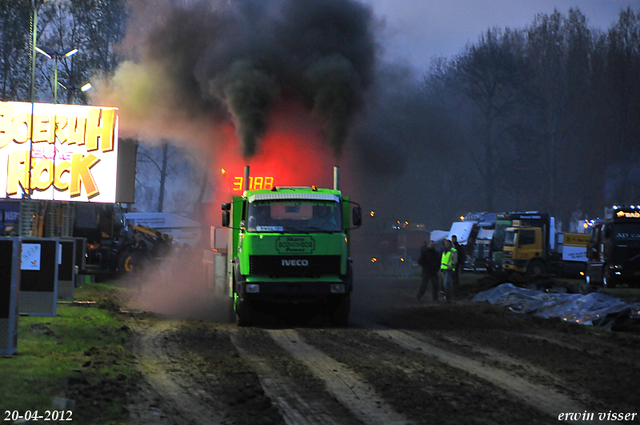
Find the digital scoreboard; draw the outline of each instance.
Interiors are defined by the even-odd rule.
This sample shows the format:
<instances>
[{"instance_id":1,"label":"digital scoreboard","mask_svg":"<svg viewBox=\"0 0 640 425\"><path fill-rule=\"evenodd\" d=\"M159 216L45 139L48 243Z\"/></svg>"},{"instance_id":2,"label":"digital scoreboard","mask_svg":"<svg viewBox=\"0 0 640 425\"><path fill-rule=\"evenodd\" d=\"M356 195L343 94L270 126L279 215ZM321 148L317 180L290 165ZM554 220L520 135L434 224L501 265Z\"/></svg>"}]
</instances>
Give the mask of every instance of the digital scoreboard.
<instances>
[{"instance_id":1,"label":"digital scoreboard","mask_svg":"<svg viewBox=\"0 0 640 425\"><path fill-rule=\"evenodd\" d=\"M268 190L273 189L274 185L274 178L269 176L255 176L257 177L249 176L249 190L260 190L264 189ZM240 176L237 176L232 178L232 186L231 190L234 192L242 192L244 188L244 177Z\"/></svg>"},{"instance_id":2,"label":"digital scoreboard","mask_svg":"<svg viewBox=\"0 0 640 425\"><path fill-rule=\"evenodd\" d=\"M223 176L224 186L233 194L242 194L244 187L244 176L239 176L236 171L229 171L222 168L221 172ZM270 190L274 188L275 179L273 175L259 175L257 176L249 176L248 190Z\"/></svg>"}]
</instances>

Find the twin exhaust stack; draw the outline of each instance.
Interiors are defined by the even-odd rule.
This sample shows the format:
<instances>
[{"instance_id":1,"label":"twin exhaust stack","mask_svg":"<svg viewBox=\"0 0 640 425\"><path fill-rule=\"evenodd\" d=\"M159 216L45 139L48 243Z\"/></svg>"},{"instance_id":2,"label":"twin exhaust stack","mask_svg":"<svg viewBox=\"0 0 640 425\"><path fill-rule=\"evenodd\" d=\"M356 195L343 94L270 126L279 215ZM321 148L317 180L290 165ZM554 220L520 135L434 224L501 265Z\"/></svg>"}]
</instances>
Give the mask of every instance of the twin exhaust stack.
<instances>
[{"instance_id":1,"label":"twin exhaust stack","mask_svg":"<svg viewBox=\"0 0 640 425\"><path fill-rule=\"evenodd\" d=\"M339 190L340 184L340 170L338 166L334 166L334 180L333 189L335 190ZM248 192L249 188L249 184L250 166L245 166L244 169L244 185L243 190Z\"/></svg>"}]
</instances>

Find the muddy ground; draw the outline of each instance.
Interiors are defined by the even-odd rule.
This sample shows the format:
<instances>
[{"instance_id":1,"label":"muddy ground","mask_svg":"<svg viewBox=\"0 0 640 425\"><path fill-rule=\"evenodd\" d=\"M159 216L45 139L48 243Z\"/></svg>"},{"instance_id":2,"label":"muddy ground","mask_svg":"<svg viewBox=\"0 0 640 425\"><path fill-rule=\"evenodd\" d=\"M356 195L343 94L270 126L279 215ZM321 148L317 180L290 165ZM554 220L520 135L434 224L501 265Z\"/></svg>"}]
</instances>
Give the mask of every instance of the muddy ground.
<instances>
[{"instance_id":1,"label":"muddy ground","mask_svg":"<svg viewBox=\"0 0 640 425\"><path fill-rule=\"evenodd\" d=\"M126 315L131 338L131 362L139 373L139 380L129 383L127 409L124 420L131 424L547 424L564 422L567 414L578 423L640 423L640 390L640 334L612 331L519 314L484 303L471 303L467 297L452 304L431 302L427 294L422 302L415 299L416 281L369 276L357 278L352 305L352 327L336 328L327 325L320 312L312 308L267 310L253 327L239 329L233 324L207 320L177 320L147 313Z\"/></svg>"}]
</instances>

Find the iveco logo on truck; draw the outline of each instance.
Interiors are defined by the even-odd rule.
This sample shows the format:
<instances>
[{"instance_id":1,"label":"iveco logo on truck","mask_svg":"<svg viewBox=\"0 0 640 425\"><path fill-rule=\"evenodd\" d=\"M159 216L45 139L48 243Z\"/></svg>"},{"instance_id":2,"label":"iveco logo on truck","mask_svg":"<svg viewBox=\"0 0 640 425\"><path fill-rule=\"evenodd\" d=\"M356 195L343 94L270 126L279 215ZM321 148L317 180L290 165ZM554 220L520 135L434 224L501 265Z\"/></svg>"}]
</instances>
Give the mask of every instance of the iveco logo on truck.
<instances>
[{"instance_id":1,"label":"iveco logo on truck","mask_svg":"<svg viewBox=\"0 0 640 425\"><path fill-rule=\"evenodd\" d=\"M308 260L284 260L283 258L282 262L282 266L308 266L309 264Z\"/></svg>"}]
</instances>

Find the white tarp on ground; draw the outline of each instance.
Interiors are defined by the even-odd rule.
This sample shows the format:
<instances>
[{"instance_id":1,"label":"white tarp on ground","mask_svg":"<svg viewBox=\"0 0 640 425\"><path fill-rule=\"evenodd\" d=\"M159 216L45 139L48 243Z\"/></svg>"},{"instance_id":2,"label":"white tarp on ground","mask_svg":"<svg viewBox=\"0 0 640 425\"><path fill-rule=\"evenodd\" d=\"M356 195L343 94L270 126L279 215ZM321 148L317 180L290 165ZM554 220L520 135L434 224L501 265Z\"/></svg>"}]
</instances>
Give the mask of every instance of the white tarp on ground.
<instances>
[{"instance_id":1,"label":"white tarp on ground","mask_svg":"<svg viewBox=\"0 0 640 425\"><path fill-rule=\"evenodd\" d=\"M589 325L596 325L609 329L633 320L640 320L640 303L631 304L601 293L591 293L586 295L559 293L549 293L521 288L509 283L505 283L476 295L472 301L487 301L493 304L504 306L515 312L532 314L546 318L559 318L566 321Z\"/></svg>"}]
</instances>

